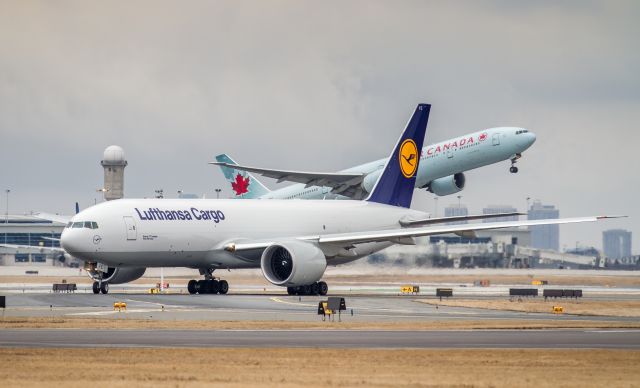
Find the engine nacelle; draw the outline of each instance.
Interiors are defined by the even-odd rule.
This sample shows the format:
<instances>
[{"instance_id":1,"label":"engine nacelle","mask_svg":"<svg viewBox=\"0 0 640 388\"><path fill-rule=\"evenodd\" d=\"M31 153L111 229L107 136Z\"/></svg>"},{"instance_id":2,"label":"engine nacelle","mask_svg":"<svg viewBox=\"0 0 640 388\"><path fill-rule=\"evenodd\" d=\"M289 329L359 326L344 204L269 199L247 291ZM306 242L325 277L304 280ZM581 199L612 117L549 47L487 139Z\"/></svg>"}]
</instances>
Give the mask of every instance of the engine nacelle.
<instances>
[{"instance_id":1,"label":"engine nacelle","mask_svg":"<svg viewBox=\"0 0 640 388\"><path fill-rule=\"evenodd\" d=\"M456 193L464 189L466 179L463 173L456 173L456 174L434 180L429 184L428 191L429 191L439 196L444 196Z\"/></svg>"},{"instance_id":2,"label":"engine nacelle","mask_svg":"<svg viewBox=\"0 0 640 388\"><path fill-rule=\"evenodd\" d=\"M102 274L102 281L107 282L111 284L118 284L127 283L138 279L143 276L146 270L146 267L108 267L108 271ZM96 271L88 271L90 277L97 281L99 278L99 273Z\"/></svg>"},{"instance_id":3,"label":"engine nacelle","mask_svg":"<svg viewBox=\"0 0 640 388\"><path fill-rule=\"evenodd\" d=\"M366 175L361 185L362 189L369 193L373 190L373 188L377 181L383 170L384 169L379 169L375 171Z\"/></svg>"},{"instance_id":4,"label":"engine nacelle","mask_svg":"<svg viewBox=\"0 0 640 388\"><path fill-rule=\"evenodd\" d=\"M327 264L325 255L318 247L310 243L298 241L290 241L272 245L266 248L263 253L261 259L261 267L264 277L274 285L290 287L308 285L320 280L324 274Z\"/></svg>"}]
</instances>

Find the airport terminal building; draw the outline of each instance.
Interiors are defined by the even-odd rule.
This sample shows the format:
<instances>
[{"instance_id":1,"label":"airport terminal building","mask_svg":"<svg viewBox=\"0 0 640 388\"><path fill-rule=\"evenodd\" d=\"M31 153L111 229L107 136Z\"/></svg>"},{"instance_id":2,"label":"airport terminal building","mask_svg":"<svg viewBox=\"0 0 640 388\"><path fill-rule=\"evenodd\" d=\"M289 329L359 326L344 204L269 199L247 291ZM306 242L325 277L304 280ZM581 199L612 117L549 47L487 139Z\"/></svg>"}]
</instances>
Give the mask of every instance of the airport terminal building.
<instances>
[{"instance_id":1,"label":"airport terminal building","mask_svg":"<svg viewBox=\"0 0 640 388\"><path fill-rule=\"evenodd\" d=\"M30 215L9 215L4 217L0 224L0 243L25 246L33 246L33 248L16 249L0 247L0 265L56 265L67 266L69 265L76 266L72 263L66 263L62 252L55 254L48 250L37 249L40 247L47 247L56 248L60 247L59 239L65 224L40 219Z\"/></svg>"}]
</instances>

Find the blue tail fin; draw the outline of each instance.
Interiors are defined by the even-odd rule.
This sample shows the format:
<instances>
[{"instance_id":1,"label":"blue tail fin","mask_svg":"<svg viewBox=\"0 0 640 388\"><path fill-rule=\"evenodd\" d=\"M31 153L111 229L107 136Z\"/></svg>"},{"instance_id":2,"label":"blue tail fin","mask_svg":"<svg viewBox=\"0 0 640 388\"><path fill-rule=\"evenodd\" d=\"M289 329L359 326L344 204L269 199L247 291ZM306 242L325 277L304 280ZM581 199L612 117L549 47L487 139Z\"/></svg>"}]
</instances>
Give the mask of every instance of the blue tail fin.
<instances>
[{"instance_id":1,"label":"blue tail fin","mask_svg":"<svg viewBox=\"0 0 640 388\"><path fill-rule=\"evenodd\" d=\"M427 104L419 104L408 123L393 151L388 159L383 171L366 201L374 202L408 208L410 207L419 163L427 126L431 105Z\"/></svg>"},{"instance_id":2,"label":"blue tail fin","mask_svg":"<svg viewBox=\"0 0 640 388\"><path fill-rule=\"evenodd\" d=\"M233 197L237 198L250 199L258 198L270 192L266 187L251 174L247 172L238 170L224 166L219 166L226 179L229 183ZM215 159L219 162L224 162L230 164L238 164L225 154L217 155Z\"/></svg>"}]
</instances>

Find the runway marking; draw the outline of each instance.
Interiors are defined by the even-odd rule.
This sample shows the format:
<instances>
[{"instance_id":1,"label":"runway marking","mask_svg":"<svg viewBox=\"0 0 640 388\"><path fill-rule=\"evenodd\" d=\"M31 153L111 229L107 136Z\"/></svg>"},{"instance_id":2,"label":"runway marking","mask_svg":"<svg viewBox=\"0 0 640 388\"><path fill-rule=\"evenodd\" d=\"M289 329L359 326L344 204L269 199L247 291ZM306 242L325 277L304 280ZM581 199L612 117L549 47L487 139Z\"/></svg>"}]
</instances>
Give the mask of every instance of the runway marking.
<instances>
[{"instance_id":1,"label":"runway marking","mask_svg":"<svg viewBox=\"0 0 640 388\"><path fill-rule=\"evenodd\" d=\"M317 307L317 305L306 304L299 302L296 303L292 302L284 301L277 297L271 297L270 300L280 303L285 304L299 306L313 307Z\"/></svg>"}]
</instances>

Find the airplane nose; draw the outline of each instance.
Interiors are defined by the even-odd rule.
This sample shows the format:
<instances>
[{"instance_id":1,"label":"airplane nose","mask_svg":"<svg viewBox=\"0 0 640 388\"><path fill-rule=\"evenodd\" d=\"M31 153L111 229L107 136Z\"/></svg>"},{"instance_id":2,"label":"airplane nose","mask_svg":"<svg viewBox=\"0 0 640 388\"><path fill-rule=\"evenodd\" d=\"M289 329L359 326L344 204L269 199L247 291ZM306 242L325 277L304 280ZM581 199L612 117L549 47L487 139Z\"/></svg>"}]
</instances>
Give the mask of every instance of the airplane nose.
<instances>
[{"instance_id":1,"label":"airplane nose","mask_svg":"<svg viewBox=\"0 0 640 388\"><path fill-rule=\"evenodd\" d=\"M77 235L75 239L73 230L65 229L62 233L60 239L60 244L65 251L69 253L79 252L77 241Z\"/></svg>"},{"instance_id":2,"label":"airplane nose","mask_svg":"<svg viewBox=\"0 0 640 388\"><path fill-rule=\"evenodd\" d=\"M524 135L522 139L523 139L524 145L522 145L526 148L529 148L536 140L536 135L532 132L528 132L523 134Z\"/></svg>"}]
</instances>

